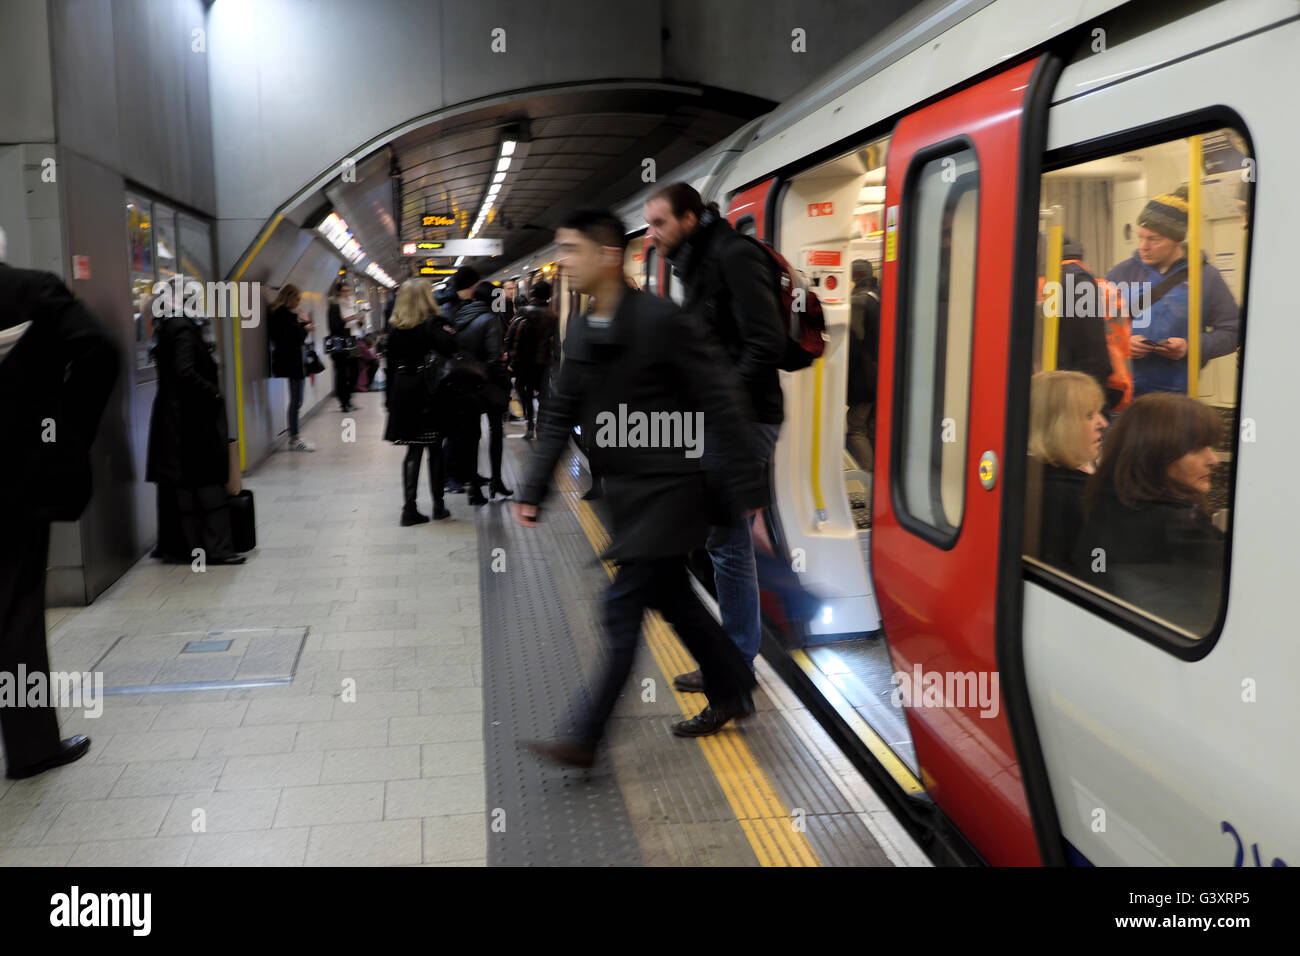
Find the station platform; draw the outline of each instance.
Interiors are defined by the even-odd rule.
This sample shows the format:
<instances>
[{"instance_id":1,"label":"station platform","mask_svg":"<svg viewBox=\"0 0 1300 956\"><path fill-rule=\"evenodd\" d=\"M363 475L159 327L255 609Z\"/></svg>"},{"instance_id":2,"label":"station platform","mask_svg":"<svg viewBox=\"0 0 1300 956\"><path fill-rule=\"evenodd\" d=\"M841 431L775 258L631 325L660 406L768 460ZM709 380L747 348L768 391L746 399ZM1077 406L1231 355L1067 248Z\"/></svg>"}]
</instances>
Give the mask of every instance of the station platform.
<instances>
[{"instance_id":1,"label":"station platform","mask_svg":"<svg viewBox=\"0 0 1300 956\"><path fill-rule=\"evenodd\" d=\"M278 452L244 479L256 495L259 547L243 566L169 566L146 557L89 608L50 609L47 617L52 670L103 672L103 714L61 713L64 735L87 733L94 742L83 760L29 780L0 781L0 865L66 865L582 865L739 866L930 865L929 860L802 704L760 658L756 716L709 738L673 738L670 723L703 707L704 697L674 692L671 678L695 666L662 619L647 617L644 644L596 765L589 771L555 768L519 744L558 733L599 665L602 641L594 609L610 571L597 557L606 537L598 510L579 497L589 481L576 454L561 465L557 492L538 529L520 528L501 499L474 510L462 495L448 495L449 520L399 527L401 449L383 442L383 393L366 393L347 417L327 401L303 426L315 454ZM507 426L506 482L514 487L529 447L519 426ZM430 511L427 475L422 475L420 509ZM346 417L355 421L355 442L344 441Z\"/></svg>"}]
</instances>

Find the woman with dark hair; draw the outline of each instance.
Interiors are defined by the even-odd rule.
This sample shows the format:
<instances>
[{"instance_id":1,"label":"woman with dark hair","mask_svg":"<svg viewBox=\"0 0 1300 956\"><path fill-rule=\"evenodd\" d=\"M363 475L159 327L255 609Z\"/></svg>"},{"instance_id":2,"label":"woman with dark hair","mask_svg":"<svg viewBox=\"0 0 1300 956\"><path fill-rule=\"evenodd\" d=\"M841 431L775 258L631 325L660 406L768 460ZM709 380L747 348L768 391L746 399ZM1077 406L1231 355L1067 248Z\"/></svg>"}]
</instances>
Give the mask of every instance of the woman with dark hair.
<instances>
[{"instance_id":1,"label":"woman with dark hair","mask_svg":"<svg viewBox=\"0 0 1300 956\"><path fill-rule=\"evenodd\" d=\"M1137 399L1120 417L1107 436L1102 461L1084 493L1084 522L1073 553L1077 576L1137 607L1197 634L1209 630L1218 608L1226 537L1213 523L1207 499L1218 457L1213 447L1221 440L1222 426L1218 415L1210 407L1179 393L1152 393Z\"/></svg>"},{"instance_id":2,"label":"woman with dark hair","mask_svg":"<svg viewBox=\"0 0 1300 956\"><path fill-rule=\"evenodd\" d=\"M271 376L287 378L289 389L288 422L288 451L311 452L316 448L299 437L299 413L303 402L304 384L306 376L303 355L303 346L309 333L313 328L313 323L300 317L296 312L301 300L301 292L294 284L285 284L272 304L268 325L268 336L271 348Z\"/></svg>"},{"instance_id":3,"label":"woman with dark hair","mask_svg":"<svg viewBox=\"0 0 1300 956\"><path fill-rule=\"evenodd\" d=\"M335 393L343 413L354 411L351 400L354 386L354 364L352 360L353 334L355 323L355 308L352 298L352 288L345 277L340 277L331 285L328 295L328 326L333 348L327 348L334 371Z\"/></svg>"}]
</instances>

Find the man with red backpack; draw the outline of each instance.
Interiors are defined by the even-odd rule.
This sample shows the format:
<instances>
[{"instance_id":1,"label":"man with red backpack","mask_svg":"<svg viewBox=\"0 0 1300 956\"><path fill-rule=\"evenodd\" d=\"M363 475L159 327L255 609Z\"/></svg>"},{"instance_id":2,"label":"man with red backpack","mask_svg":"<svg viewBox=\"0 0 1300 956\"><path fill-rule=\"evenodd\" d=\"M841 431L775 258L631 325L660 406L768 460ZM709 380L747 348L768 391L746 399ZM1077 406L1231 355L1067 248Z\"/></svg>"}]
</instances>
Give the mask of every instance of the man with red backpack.
<instances>
[{"instance_id":1,"label":"man with red backpack","mask_svg":"<svg viewBox=\"0 0 1300 956\"><path fill-rule=\"evenodd\" d=\"M764 471L770 481L771 458L783 418L783 399L778 370L786 366L790 342L772 255L761 244L736 232L712 203L706 207L697 191L687 183L669 184L651 196L644 208L649 237L685 283L686 295L681 308L702 320L729 359L748 398L753 446L763 457ZM749 519L729 526L712 528L707 545L713 565L717 597L724 627L752 668L761 640L758 574ZM688 693L704 690L700 671L676 676L673 686ZM717 465L706 422L703 465L706 471Z\"/></svg>"}]
</instances>

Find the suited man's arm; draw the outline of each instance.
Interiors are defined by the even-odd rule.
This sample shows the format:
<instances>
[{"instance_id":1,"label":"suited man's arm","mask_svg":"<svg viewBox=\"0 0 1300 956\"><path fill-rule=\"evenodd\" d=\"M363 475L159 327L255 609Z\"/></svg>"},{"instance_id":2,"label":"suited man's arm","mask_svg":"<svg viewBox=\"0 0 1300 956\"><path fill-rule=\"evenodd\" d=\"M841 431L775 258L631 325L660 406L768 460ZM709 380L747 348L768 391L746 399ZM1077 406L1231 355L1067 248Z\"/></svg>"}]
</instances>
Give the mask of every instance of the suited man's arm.
<instances>
[{"instance_id":1,"label":"suited man's arm","mask_svg":"<svg viewBox=\"0 0 1300 956\"><path fill-rule=\"evenodd\" d=\"M67 358L62 417L84 441L87 446L91 444L119 374L122 363L117 343L108 330L62 283L51 277L50 287L45 291L43 307L57 317L62 347Z\"/></svg>"},{"instance_id":2,"label":"suited man's arm","mask_svg":"<svg viewBox=\"0 0 1300 956\"><path fill-rule=\"evenodd\" d=\"M527 466L527 478L516 499L525 504L538 504L545 498L556 463L567 447L570 433L578 418L583 400L583 377L576 361L568 360L563 363L557 385L544 407L537 426L537 447Z\"/></svg>"}]
</instances>

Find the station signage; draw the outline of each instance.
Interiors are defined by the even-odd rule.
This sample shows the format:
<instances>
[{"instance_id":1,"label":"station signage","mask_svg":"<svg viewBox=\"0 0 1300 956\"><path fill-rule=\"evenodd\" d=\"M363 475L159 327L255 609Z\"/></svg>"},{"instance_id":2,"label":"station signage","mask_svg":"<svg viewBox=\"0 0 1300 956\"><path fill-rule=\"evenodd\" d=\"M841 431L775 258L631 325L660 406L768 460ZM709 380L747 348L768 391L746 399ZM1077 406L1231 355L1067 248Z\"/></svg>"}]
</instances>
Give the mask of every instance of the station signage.
<instances>
[{"instance_id":1,"label":"station signage","mask_svg":"<svg viewBox=\"0 0 1300 956\"><path fill-rule=\"evenodd\" d=\"M450 227L456 225L456 218L451 215L426 215L422 217L422 226L427 227Z\"/></svg>"}]
</instances>

